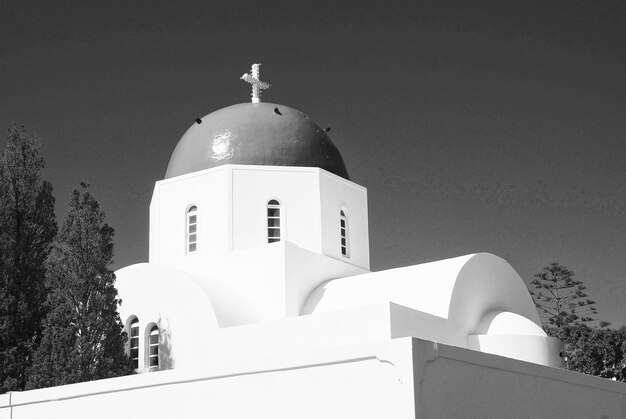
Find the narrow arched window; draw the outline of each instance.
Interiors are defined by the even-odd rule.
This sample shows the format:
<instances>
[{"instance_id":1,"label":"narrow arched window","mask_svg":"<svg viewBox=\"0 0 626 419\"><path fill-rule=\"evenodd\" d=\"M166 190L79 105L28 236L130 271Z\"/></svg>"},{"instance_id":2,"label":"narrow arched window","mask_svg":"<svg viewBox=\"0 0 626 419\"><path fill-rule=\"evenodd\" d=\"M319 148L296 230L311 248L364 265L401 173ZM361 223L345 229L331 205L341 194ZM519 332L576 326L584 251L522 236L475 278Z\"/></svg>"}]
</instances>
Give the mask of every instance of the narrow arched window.
<instances>
[{"instance_id":1,"label":"narrow arched window","mask_svg":"<svg viewBox=\"0 0 626 419\"><path fill-rule=\"evenodd\" d=\"M137 369L139 366L139 321L135 316L130 323L129 328L129 334L130 338L129 347L129 357L132 363L133 368Z\"/></svg>"},{"instance_id":2,"label":"narrow arched window","mask_svg":"<svg viewBox=\"0 0 626 419\"><path fill-rule=\"evenodd\" d=\"M187 249L187 253L192 253L196 252L197 248L198 234L197 228L198 222L198 211L196 205L190 207L187 213L186 237L187 237L186 243Z\"/></svg>"},{"instance_id":3,"label":"narrow arched window","mask_svg":"<svg viewBox=\"0 0 626 419\"><path fill-rule=\"evenodd\" d=\"M281 207L280 203L276 200L270 200L267 205L267 237L268 243L276 242L281 240Z\"/></svg>"},{"instance_id":4,"label":"narrow arched window","mask_svg":"<svg viewBox=\"0 0 626 419\"><path fill-rule=\"evenodd\" d=\"M345 257L349 257L348 238L348 222L346 214L344 210L340 210L340 222L341 254Z\"/></svg>"},{"instance_id":5,"label":"narrow arched window","mask_svg":"<svg viewBox=\"0 0 626 419\"><path fill-rule=\"evenodd\" d=\"M157 325L153 325L150 329L148 337L148 365L150 371L158 370L159 366L159 329Z\"/></svg>"}]
</instances>

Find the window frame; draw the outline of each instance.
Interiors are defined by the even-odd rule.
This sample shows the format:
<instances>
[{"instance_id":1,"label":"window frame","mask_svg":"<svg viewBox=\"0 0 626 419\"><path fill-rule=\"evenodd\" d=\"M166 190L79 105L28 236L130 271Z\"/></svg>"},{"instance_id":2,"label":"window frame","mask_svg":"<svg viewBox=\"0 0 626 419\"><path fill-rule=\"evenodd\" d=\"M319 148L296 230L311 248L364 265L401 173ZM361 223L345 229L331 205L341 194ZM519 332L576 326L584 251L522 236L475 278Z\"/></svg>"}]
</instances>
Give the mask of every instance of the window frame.
<instances>
[{"instance_id":1,"label":"window frame","mask_svg":"<svg viewBox=\"0 0 626 419\"><path fill-rule=\"evenodd\" d=\"M149 372L158 371L160 368L160 335L161 331L159 327L156 323L151 323L146 327L145 338L145 369ZM156 342L152 342L152 336L156 336ZM153 360L155 363L153 366Z\"/></svg>"},{"instance_id":2,"label":"window frame","mask_svg":"<svg viewBox=\"0 0 626 419\"><path fill-rule=\"evenodd\" d=\"M128 342L128 356L132 363L135 370L138 370L139 366L140 352L140 335L139 331L140 329L140 325L139 320L137 316L131 316L127 322L128 326L127 327L129 339ZM133 357L133 351L136 351L136 356ZM136 346L133 346L133 340L135 340ZM137 334L133 334L134 331Z\"/></svg>"},{"instance_id":3,"label":"window frame","mask_svg":"<svg viewBox=\"0 0 626 419\"><path fill-rule=\"evenodd\" d=\"M345 208L341 207L339 211L339 215L340 241L340 252L342 256L346 258L350 258L349 232L349 225L347 212Z\"/></svg>"},{"instance_id":4,"label":"window frame","mask_svg":"<svg viewBox=\"0 0 626 419\"><path fill-rule=\"evenodd\" d=\"M188 208L186 212L185 221L185 254L194 254L198 252L198 237L199 233L198 228L199 222L199 213L198 208L195 204L191 204ZM191 217L195 217L193 223L191 221ZM191 230L193 226L193 232Z\"/></svg>"},{"instance_id":5,"label":"window frame","mask_svg":"<svg viewBox=\"0 0 626 419\"><path fill-rule=\"evenodd\" d=\"M275 198L267 200L265 213L266 215L266 237L267 243L274 243L283 240L284 231L283 227L283 207L281 201ZM275 213L270 213L271 210L278 211ZM270 232L274 232L273 236Z\"/></svg>"}]
</instances>

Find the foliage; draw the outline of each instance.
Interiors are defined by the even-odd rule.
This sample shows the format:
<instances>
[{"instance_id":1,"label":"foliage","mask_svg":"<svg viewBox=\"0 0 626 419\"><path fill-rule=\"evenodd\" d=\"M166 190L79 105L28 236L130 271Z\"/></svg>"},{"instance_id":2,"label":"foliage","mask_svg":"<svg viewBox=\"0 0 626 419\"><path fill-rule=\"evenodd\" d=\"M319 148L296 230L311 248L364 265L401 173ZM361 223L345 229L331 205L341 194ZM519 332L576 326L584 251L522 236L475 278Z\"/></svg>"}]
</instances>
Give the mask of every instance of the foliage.
<instances>
[{"instance_id":1,"label":"foliage","mask_svg":"<svg viewBox=\"0 0 626 419\"><path fill-rule=\"evenodd\" d=\"M599 322L599 327L592 327L588 324L596 321L590 316L597 314L594 301L588 299L581 281L575 280L573 272L557 263L552 263L539 272L531 283L539 292L530 292L541 315L544 328L549 335L563 341L563 355L568 369L583 373L620 381L626 381L626 326L616 330L605 328L609 323L603 321Z\"/></svg>"},{"instance_id":2,"label":"foliage","mask_svg":"<svg viewBox=\"0 0 626 419\"><path fill-rule=\"evenodd\" d=\"M558 329L571 324L592 322L596 321L590 316L597 314L594 301L587 298L586 289L582 282L574 279L574 273L567 268L557 263L552 263L534 276L536 278L530 283L540 290L536 292L530 292L539 311L546 329ZM609 324L602 322L602 327Z\"/></svg>"},{"instance_id":3,"label":"foliage","mask_svg":"<svg viewBox=\"0 0 626 419\"><path fill-rule=\"evenodd\" d=\"M583 373L620 381L626 381L626 327L615 329L592 328L583 323L566 325L559 329L551 329L551 335L561 340L564 344L563 353L568 369Z\"/></svg>"},{"instance_id":4,"label":"foliage","mask_svg":"<svg viewBox=\"0 0 626 419\"><path fill-rule=\"evenodd\" d=\"M7 146L0 155L0 393L13 390L23 390L26 382L26 371L31 362L32 354L40 339L41 333L41 322L46 314L44 303L47 293L44 286L45 276L45 262L50 252L52 242L57 230L51 184L41 179L41 172L45 164L39 153L40 143L38 139L27 135L23 127L19 128L14 125L9 128Z\"/></svg>"},{"instance_id":5,"label":"foliage","mask_svg":"<svg viewBox=\"0 0 626 419\"><path fill-rule=\"evenodd\" d=\"M75 190L71 196L68 213L48 263L47 287L51 290L47 302L50 311L45 321L42 341L35 354L27 388L37 388L92 380L128 374L132 373L132 368L124 349L126 337L117 310L120 303L114 284L116 276L107 267L112 259L114 230L104 222L105 215L95 198L87 191L88 185L81 183L84 191Z\"/></svg>"}]
</instances>

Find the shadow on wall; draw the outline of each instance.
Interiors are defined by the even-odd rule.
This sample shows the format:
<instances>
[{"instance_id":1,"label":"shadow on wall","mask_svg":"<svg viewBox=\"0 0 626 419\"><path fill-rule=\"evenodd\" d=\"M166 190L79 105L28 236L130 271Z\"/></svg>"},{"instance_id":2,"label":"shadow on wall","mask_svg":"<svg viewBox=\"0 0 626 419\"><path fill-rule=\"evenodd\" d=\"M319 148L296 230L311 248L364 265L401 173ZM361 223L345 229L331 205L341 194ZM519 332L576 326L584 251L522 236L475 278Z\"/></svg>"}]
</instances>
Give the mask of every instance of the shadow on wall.
<instances>
[{"instance_id":1,"label":"shadow on wall","mask_svg":"<svg viewBox=\"0 0 626 419\"><path fill-rule=\"evenodd\" d=\"M303 304L299 314L302 315L312 314L317 306L324 296L326 292L326 286L333 280L330 280L323 283L316 288L312 290L303 302Z\"/></svg>"},{"instance_id":2,"label":"shadow on wall","mask_svg":"<svg viewBox=\"0 0 626 419\"><path fill-rule=\"evenodd\" d=\"M168 370L174 368L174 361L172 353L172 347L171 334L169 328L163 326L163 324L167 324L167 321L163 322L160 316L158 321L159 333L159 370Z\"/></svg>"}]
</instances>

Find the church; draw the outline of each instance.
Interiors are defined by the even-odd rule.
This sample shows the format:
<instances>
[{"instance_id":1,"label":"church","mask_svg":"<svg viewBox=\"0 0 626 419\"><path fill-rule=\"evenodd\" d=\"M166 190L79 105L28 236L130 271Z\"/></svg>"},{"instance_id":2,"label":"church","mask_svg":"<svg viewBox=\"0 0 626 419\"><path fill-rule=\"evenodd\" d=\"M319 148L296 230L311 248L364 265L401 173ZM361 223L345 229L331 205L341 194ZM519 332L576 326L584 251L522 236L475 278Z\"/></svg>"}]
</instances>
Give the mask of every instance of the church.
<instances>
[{"instance_id":1,"label":"church","mask_svg":"<svg viewBox=\"0 0 626 419\"><path fill-rule=\"evenodd\" d=\"M174 148L163 179L156 182L150 206L149 262L129 266L115 272L121 301L120 314L129 338L126 349L136 369L136 375L38 390L0 395L0 419L48 417L218 418L336 418L577 417L626 418L626 386L564 370L560 342L546 335L524 281L504 259L486 252L377 272L370 271L367 188L352 182L343 159L326 131L307 114L287 106L261 101L261 91L270 85L261 80L258 64L240 78L252 85L252 102L231 105L196 119Z\"/></svg>"}]
</instances>

